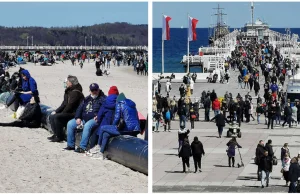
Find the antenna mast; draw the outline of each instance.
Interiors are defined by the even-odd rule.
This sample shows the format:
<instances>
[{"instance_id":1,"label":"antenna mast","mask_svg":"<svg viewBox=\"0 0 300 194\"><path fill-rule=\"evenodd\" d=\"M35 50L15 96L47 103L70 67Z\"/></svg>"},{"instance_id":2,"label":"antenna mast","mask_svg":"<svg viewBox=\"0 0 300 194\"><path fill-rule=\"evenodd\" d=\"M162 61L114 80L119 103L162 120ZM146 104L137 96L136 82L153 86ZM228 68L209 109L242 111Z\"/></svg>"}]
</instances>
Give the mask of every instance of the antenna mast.
<instances>
[{"instance_id":1,"label":"antenna mast","mask_svg":"<svg viewBox=\"0 0 300 194\"><path fill-rule=\"evenodd\" d=\"M252 0L251 4L251 8L252 16L251 20L252 26L252 30L253 28L254 22L253 24L254 20L254 4Z\"/></svg>"}]
</instances>

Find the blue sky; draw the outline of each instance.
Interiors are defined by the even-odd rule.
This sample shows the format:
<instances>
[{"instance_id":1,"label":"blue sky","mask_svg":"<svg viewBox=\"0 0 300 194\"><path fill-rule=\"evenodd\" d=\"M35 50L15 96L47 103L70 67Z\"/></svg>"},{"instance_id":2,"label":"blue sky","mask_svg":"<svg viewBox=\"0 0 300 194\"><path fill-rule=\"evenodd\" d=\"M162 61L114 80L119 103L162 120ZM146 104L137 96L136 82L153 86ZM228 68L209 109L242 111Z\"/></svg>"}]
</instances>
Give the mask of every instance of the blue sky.
<instances>
[{"instance_id":1,"label":"blue sky","mask_svg":"<svg viewBox=\"0 0 300 194\"><path fill-rule=\"evenodd\" d=\"M216 8L219 2L187 2L183 3L179 2L154 2L153 5L153 27L157 27L161 28L162 24L162 13L171 17L170 26L171 28L184 26L184 29L187 25L187 12L192 17L197 18L199 21L196 28L204 28L209 27L210 24L215 22L216 17L210 16L216 12L212 8ZM254 5L255 8L254 13L254 17L255 21L258 18L263 19L269 23L272 28L280 27L284 28L286 27L295 28L300 27L300 21L299 23L300 13L300 2L255 2ZM219 7L225 8L224 12L228 15L224 17L227 24L234 28L239 27L237 28L243 27L246 22L251 22L250 2L221 2Z\"/></svg>"},{"instance_id":2,"label":"blue sky","mask_svg":"<svg viewBox=\"0 0 300 194\"><path fill-rule=\"evenodd\" d=\"M45 27L60 26L77 26L90 25L111 22L126 22L134 24L148 24L148 2L128 2L124 3L116 2L109 3L105 2L70 3L49 2L45 3L35 2L12 2L10 3L0 2L0 9L1 7L0 16L1 20L0 25L8 27L27 26L41 26Z\"/></svg>"}]
</instances>

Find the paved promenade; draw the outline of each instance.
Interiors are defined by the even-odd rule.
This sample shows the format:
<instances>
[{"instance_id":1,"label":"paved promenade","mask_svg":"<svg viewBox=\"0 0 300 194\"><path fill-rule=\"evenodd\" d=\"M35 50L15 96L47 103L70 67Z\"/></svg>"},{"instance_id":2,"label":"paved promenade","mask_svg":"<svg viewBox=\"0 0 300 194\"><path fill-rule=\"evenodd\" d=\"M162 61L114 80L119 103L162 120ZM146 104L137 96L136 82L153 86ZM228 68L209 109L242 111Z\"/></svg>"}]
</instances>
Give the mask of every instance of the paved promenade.
<instances>
[{"instance_id":1,"label":"paved promenade","mask_svg":"<svg viewBox=\"0 0 300 194\"><path fill-rule=\"evenodd\" d=\"M194 173L194 165L192 156L190 160L191 173L182 173L182 160L177 156L178 142L178 136L179 120L172 121L171 128L171 132L163 132L163 127L160 127L159 132L153 132L153 191L156 192L287 192L289 187L285 187L285 181L281 179L281 171L280 150L284 143L289 143L291 156L296 156L300 150L300 128L284 128L277 126L273 130L269 129L263 124L258 125L256 121L252 121L248 124L244 123L241 124L242 138L237 139L238 143L244 148L240 149L245 167L237 168L237 163L240 163L240 158L237 151L235 159L236 161L235 168L228 167L228 158L226 152L227 147L226 144L230 139L225 137L228 127L227 125L224 129L222 138L217 138L217 128L214 122L203 122L204 118L204 110L200 108L200 121L195 122L195 127L189 135L190 142L193 141L194 136L198 136L199 140L204 144L205 155L202 159L202 172ZM258 167L254 164L255 150L260 139L266 141L269 139L273 139L273 147L276 157L279 158L278 165L273 167L272 177L268 188L261 189L261 184L257 179L256 171ZM234 99L239 91L243 97L249 90L237 89L237 73L231 73L232 78L230 84L196 83L193 97L200 97L203 90L210 90L215 89L218 96L223 96L225 91L232 92ZM181 84L172 84L173 90L169 96L179 95L178 86ZM261 78L261 97L263 90L262 83L264 83ZM162 84L162 92L164 96L164 84ZM187 127L190 128L190 122L187 122ZM264 121L264 116L261 116L261 121ZM213 117L212 110L209 118ZM254 92L250 93L254 98Z\"/></svg>"}]
</instances>

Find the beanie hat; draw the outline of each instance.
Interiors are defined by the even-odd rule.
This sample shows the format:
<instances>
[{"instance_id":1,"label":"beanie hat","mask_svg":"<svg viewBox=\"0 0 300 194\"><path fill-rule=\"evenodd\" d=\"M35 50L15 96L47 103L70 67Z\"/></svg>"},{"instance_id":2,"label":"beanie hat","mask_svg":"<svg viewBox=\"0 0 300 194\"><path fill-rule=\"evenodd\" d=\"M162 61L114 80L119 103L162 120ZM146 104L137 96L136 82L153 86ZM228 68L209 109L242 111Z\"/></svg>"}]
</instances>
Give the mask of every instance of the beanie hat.
<instances>
[{"instance_id":1,"label":"beanie hat","mask_svg":"<svg viewBox=\"0 0 300 194\"><path fill-rule=\"evenodd\" d=\"M113 87L110 87L108 94L109 95L116 94L114 95L119 95L119 92L117 87L115 86L111 86Z\"/></svg>"}]
</instances>

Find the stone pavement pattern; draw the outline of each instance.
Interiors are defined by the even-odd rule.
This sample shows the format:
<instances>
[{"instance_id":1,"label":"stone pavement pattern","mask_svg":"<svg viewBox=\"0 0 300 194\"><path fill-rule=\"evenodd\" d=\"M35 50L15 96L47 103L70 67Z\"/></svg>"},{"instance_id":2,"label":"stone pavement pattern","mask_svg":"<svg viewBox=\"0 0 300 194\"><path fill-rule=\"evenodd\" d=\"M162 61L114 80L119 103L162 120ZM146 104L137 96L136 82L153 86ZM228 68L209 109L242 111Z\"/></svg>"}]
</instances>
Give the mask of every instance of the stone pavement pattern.
<instances>
[{"instance_id":1,"label":"stone pavement pattern","mask_svg":"<svg viewBox=\"0 0 300 194\"><path fill-rule=\"evenodd\" d=\"M204 110L200 108L200 121L195 122L195 127L189 135L190 142L193 141L194 136L198 136L199 140L203 143L206 155L202 158L202 172L193 173L194 169L193 157L190 158L190 163L191 173L182 173L182 163L181 158L178 158L178 133L179 123L177 118L171 125L171 132L163 132L163 127L160 127L159 132L153 133L153 191L156 192L287 192L289 187L285 187L285 181L281 179L281 171L280 150L284 143L289 143L290 147L291 156L297 156L300 146L300 128L288 128L276 127L272 130L268 130L266 125L262 124L258 125L256 121L252 121L248 124L244 123L241 124L242 138L236 139L243 148L240 150L245 167L237 168L237 163L240 163L240 158L237 151L235 159L235 168L228 167L228 158L226 152L227 147L226 144L230 139L225 137L228 127L224 127L223 138L217 138L217 128L214 122L203 122L204 118ZM273 140L273 147L276 157L279 158L278 165L273 167L272 179L270 181L270 188L260 189L261 184L257 179L256 172L258 167L254 164L255 150L260 139L266 142L269 138ZM203 90L210 90L215 89L218 96L223 96L225 91L232 92L234 98L238 92L243 96L249 91L247 90L237 89L237 84L235 80L230 80L231 84L222 84L200 83L195 84L193 97L200 97ZM173 90L169 96L179 95L178 88L180 84L172 84ZM164 84L162 84L162 92L164 96ZM235 79L237 73L231 73ZM190 122L187 122L187 128L190 128ZM254 98L254 91L249 94ZM210 119L214 116L211 110ZM264 81L260 80L261 88ZM264 116L262 116L260 121L264 121ZM261 96L263 95L261 90Z\"/></svg>"}]
</instances>

